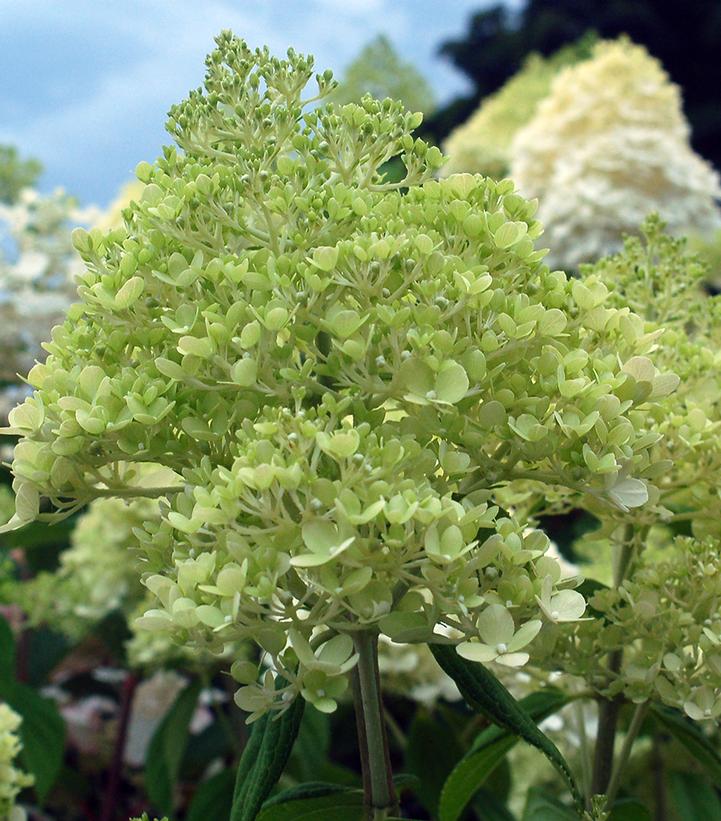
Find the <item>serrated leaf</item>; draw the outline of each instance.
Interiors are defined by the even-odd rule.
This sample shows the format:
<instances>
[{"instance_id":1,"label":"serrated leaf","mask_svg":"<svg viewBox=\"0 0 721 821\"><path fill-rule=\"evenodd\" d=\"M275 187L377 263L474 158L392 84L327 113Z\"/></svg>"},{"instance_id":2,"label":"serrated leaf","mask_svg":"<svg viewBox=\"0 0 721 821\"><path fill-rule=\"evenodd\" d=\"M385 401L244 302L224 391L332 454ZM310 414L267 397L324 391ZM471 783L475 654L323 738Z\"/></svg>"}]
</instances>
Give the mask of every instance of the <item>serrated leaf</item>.
<instances>
[{"instance_id":1,"label":"serrated leaf","mask_svg":"<svg viewBox=\"0 0 721 821\"><path fill-rule=\"evenodd\" d=\"M721 788L721 756L717 750L696 724L684 716L678 711L660 704L652 704L651 712L663 727L667 731L696 759L716 786Z\"/></svg>"},{"instance_id":2,"label":"serrated leaf","mask_svg":"<svg viewBox=\"0 0 721 821\"><path fill-rule=\"evenodd\" d=\"M183 756L189 737L189 726L196 708L201 689L201 683L195 680L179 694L174 703L157 728L150 742L146 758L145 784L148 795L152 803L164 814L171 814L173 807L173 794Z\"/></svg>"},{"instance_id":3,"label":"serrated leaf","mask_svg":"<svg viewBox=\"0 0 721 821\"><path fill-rule=\"evenodd\" d=\"M298 733L303 715L305 702L302 698L296 698L289 708L279 717L267 714L259 719L254 726L238 767L230 821L254 821L260 809L281 775L291 752Z\"/></svg>"},{"instance_id":4,"label":"serrated leaf","mask_svg":"<svg viewBox=\"0 0 721 821\"><path fill-rule=\"evenodd\" d=\"M496 767L503 761L505 755L519 741L519 736L496 726L492 726L482 731L475 740L471 749L451 773L443 786L439 809L439 821L456 821ZM533 721L538 722L555 713L569 701L561 691L549 689L542 692L532 694L521 700L519 705Z\"/></svg>"},{"instance_id":5,"label":"serrated leaf","mask_svg":"<svg viewBox=\"0 0 721 821\"><path fill-rule=\"evenodd\" d=\"M481 664L468 662L460 658L452 646L438 645L429 645L438 663L455 682L469 706L483 713L492 721L509 732L517 735L541 751L556 768L565 780L578 806L583 808L583 800L569 767L561 753L555 745L539 728L526 711L493 674Z\"/></svg>"},{"instance_id":6,"label":"serrated leaf","mask_svg":"<svg viewBox=\"0 0 721 821\"><path fill-rule=\"evenodd\" d=\"M353 790L351 791L337 791L329 795L302 800L295 800L273 805L262 810L257 816L256 821L338 821L342 817L344 821L363 821L365 814L363 807L363 795L361 791Z\"/></svg>"}]
</instances>

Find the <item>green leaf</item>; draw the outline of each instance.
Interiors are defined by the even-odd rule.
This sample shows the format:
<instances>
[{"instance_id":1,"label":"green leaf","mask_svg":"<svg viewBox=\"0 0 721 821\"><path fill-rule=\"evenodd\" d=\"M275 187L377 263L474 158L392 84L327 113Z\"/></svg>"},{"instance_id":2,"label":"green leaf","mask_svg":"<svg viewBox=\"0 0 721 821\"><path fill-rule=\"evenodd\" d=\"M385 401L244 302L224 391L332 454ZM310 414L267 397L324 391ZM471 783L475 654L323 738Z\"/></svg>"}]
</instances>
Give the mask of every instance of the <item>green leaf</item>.
<instances>
[{"instance_id":1,"label":"green leaf","mask_svg":"<svg viewBox=\"0 0 721 821\"><path fill-rule=\"evenodd\" d=\"M15 643L12 631L6 619L0 615L0 684L8 684L14 680L15 674Z\"/></svg>"},{"instance_id":2,"label":"green leaf","mask_svg":"<svg viewBox=\"0 0 721 821\"><path fill-rule=\"evenodd\" d=\"M13 683L2 688L0 695L23 719L19 731L20 739L23 746L20 756L24 768L35 777L35 790L42 803L55 782L62 766L65 743L65 724L54 702L41 696L30 687L20 683Z\"/></svg>"},{"instance_id":3,"label":"green leaf","mask_svg":"<svg viewBox=\"0 0 721 821\"><path fill-rule=\"evenodd\" d=\"M474 709L480 711L496 724L511 733L519 736L542 752L557 769L567 783L576 803L579 807L583 807L583 800L570 770L562 754L555 745L538 727L533 719L492 673L481 664L468 662L460 658L452 646L444 645L429 645L438 663L455 682L467 703Z\"/></svg>"},{"instance_id":4,"label":"green leaf","mask_svg":"<svg viewBox=\"0 0 721 821\"><path fill-rule=\"evenodd\" d=\"M452 404L459 402L465 395L469 388L469 380L465 370L462 365L454 361L448 361L443 364L437 376L435 384L435 389L439 400Z\"/></svg>"},{"instance_id":5,"label":"green leaf","mask_svg":"<svg viewBox=\"0 0 721 821\"><path fill-rule=\"evenodd\" d=\"M652 713L666 731L670 733L699 763L716 786L721 788L721 755L696 724L676 710L660 704L653 704L651 708Z\"/></svg>"},{"instance_id":6,"label":"green leaf","mask_svg":"<svg viewBox=\"0 0 721 821\"><path fill-rule=\"evenodd\" d=\"M345 821L363 821L365 814L363 807L363 795L361 791L353 791L334 792L330 795L302 800L294 800L264 808L257 816L256 821L337 821L341 818Z\"/></svg>"},{"instance_id":7,"label":"green leaf","mask_svg":"<svg viewBox=\"0 0 721 821\"><path fill-rule=\"evenodd\" d=\"M289 788L281 791L266 801L263 805L263 810L276 805L294 801L305 800L333 795L340 793L355 792L342 785L318 781L310 781Z\"/></svg>"},{"instance_id":8,"label":"green leaf","mask_svg":"<svg viewBox=\"0 0 721 821\"><path fill-rule=\"evenodd\" d=\"M439 809L440 821L456 821L492 772L502 761L507 752L518 742L520 736L494 725L482 731L475 740L470 750L458 765L453 770L443 786ZM561 691L551 689L542 692L534 693L521 700L518 704L534 722L540 721L556 712L567 703L568 699Z\"/></svg>"},{"instance_id":9,"label":"green leaf","mask_svg":"<svg viewBox=\"0 0 721 821\"><path fill-rule=\"evenodd\" d=\"M608 821L650 821L651 815L649 811L638 799L626 798L615 802L612 812L610 814ZM684 821L692 821L691 817L683 816Z\"/></svg>"},{"instance_id":10,"label":"green leaf","mask_svg":"<svg viewBox=\"0 0 721 821\"><path fill-rule=\"evenodd\" d=\"M201 689L201 682L195 681L189 684L178 696L156 730L150 742L146 758L145 784L148 795L153 804L164 814L171 814L173 809L173 794L184 752L188 742L189 726L196 708Z\"/></svg>"},{"instance_id":11,"label":"green leaf","mask_svg":"<svg viewBox=\"0 0 721 821\"><path fill-rule=\"evenodd\" d=\"M707 821L714 818L721 818L721 802L716 791L697 774L675 772L670 775L670 792L679 816L686 821Z\"/></svg>"},{"instance_id":12,"label":"green leaf","mask_svg":"<svg viewBox=\"0 0 721 821\"><path fill-rule=\"evenodd\" d=\"M527 801L521 821L578 821L578 815L571 809L565 806L559 802L553 797L536 788L531 788L528 793Z\"/></svg>"},{"instance_id":13,"label":"green leaf","mask_svg":"<svg viewBox=\"0 0 721 821\"><path fill-rule=\"evenodd\" d=\"M228 818L231 810L235 775L234 770L228 769L222 771L201 784L196 791L186 817L186 821L206 821L210 819L217 819Z\"/></svg>"},{"instance_id":14,"label":"green leaf","mask_svg":"<svg viewBox=\"0 0 721 821\"><path fill-rule=\"evenodd\" d=\"M27 670L27 683L36 688L46 683L51 672L67 654L71 648L71 644L68 638L61 634L45 627L39 627L32 630L28 638L29 648Z\"/></svg>"},{"instance_id":15,"label":"green leaf","mask_svg":"<svg viewBox=\"0 0 721 821\"><path fill-rule=\"evenodd\" d=\"M440 821L456 821L461 815L468 804L494 769L502 762L505 755L517 742L518 736L507 734L483 749L464 759L452 772L443 786L439 808L439 815Z\"/></svg>"},{"instance_id":16,"label":"green leaf","mask_svg":"<svg viewBox=\"0 0 721 821\"><path fill-rule=\"evenodd\" d=\"M431 815L436 816L443 785L450 772L462 756L463 750L448 726L430 717L426 711L421 709L416 715L409 729L405 763L406 769L418 778L420 783L415 790L416 796Z\"/></svg>"},{"instance_id":17,"label":"green leaf","mask_svg":"<svg viewBox=\"0 0 721 821\"><path fill-rule=\"evenodd\" d=\"M281 775L291 752L300 727L305 701L298 697L280 717L267 714L256 722L239 764L230 821L254 821L260 809Z\"/></svg>"},{"instance_id":18,"label":"green leaf","mask_svg":"<svg viewBox=\"0 0 721 821\"><path fill-rule=\"evenodd\" d=\"M515 821L515 817L500 799L490 791L483 789L477 793L473 803L473 808L481 821Z\"/></svg>"},{"instance_id":19,"label":"green leaf","mask_svg":"<svg viewBox=\"0 0 721 821\"><path fill-rule=\"evenodd\" d=\"M304 712L298 735L288 765L288 769L301 783L313 781L325 777L319 775L326 762L330 743L330 720L328 715L313 709Z\"/></svg>"}]
</instances>

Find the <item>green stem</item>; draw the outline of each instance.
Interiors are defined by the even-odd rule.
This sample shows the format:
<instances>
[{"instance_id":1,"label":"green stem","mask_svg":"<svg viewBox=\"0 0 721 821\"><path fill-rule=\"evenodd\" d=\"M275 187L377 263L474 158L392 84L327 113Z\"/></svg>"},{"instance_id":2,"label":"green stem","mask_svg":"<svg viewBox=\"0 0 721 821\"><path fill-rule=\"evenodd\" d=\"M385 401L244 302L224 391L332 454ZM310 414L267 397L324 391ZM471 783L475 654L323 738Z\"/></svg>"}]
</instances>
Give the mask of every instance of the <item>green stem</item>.
<instances>
[{"instance_id":1,"label":"green stem","mask_svg":"<svg viewBox=\"0 0 721 821\"><path fill-rule=\"evenodd\" d=\"M367 765L368 772L366 781L365 800L369 821L383 821L397 810L397 802L394 790L380 688L380 679L378 665L378 655L377 634L369 630L355 634L355 644L358 655L356 709L358 717L362 720L363 733L359 733L359 743L365 743L366 755L362 757Z\"/></svg>"},{"instance_id":2,"label":"green stem","mask_svg":"<svg viewBox=\"0 0 721 821\"><path fill-rule=\"evenodd\" d=\"M650 703L648 701L637 704L620 753L615 765L613 773L609 783L607 792L606 809L608 812L612 809L619 789L624 770L629 760L632 748L640 730L647 712Z\"/></svg>"},{"instance_id":3,"label":"green stem","mask_svg":"<svg viewBox=\"0 0 721 821\"><path fill-rule=\"evenodd\" d=\"M611 776L615 744L616 729L621 703L619 699L603 700L599 703L598 730L596 740L591 789L591 796L605 793ZM620 654L615 652L608 667L610 672L617 672L620 667ZM614 664L615 658L619 658L619 664Z\"/></svg>"},{"instance_id":4,"label":"green stem","mask_svg":"<svg viewBox=\"0 0 721 821\"><path fill-rule=\"evenodd\" d=\"M590 790L591 782L591 766L589 750L588 737L586 732L584 711L582 701L577 699L574 703L574 709L578 730L580 746L581 767L582 777L582 784L584 795L588 795Z\"/></svg>"},{"instance_id":5,"label":"green stem","mask_svg":"<svg viewBox=\"0 0 721 821\"><path fill-rule=\"evenodd\" d=\"M620 697L610 700L602 700L599 705L598 729L595 749L591 787L591 796L606 793L612 773L616 731L619 711L622 703ZM633 552L633 525L626 525L620 543L616 544L613 565L613 586L617 589L622 583L630 565ZM613 680L621 670L624 651L620 648L609 653L608 667L609 679Z\"/></svg>"}]
</instances>

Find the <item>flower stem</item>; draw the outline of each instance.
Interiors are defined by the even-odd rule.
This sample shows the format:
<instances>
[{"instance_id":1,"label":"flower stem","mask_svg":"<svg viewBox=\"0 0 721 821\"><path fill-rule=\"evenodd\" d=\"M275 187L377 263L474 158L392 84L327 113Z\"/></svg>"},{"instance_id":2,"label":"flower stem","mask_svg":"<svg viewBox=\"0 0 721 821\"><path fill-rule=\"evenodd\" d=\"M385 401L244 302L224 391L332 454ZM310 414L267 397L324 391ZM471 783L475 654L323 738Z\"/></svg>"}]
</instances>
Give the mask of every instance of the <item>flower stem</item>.
<instances>
[{"instance_id":1,"label":"flower stem","mask_svg":"<svg viewBox=\"0 0 721 821\"><path fill-rule=\"evenodd\" d=\"M386 729L383 714L379 677L377 634L370 631L356 633L355 646L358 654L357 673L357 685L355 689L355 705L359 726L359 743L361 747L361 759L367 768L367 775L364 780L365 803L369 821L383 821L398 809L392 777Z\"/></svg>"},{"instance_id":2,"label":"flower stem","mask_svg":"<svg viewBox=\"0 0 721 821\"><path fill-rule=\"evenodd\" d=\"M606 699L599 703L598 731L596 740L591 789L591 795L606 793L612 773L617 722L622 700L618 697L610 700ZM622 583L628 571L633 552L633 539L634 533L632 525L626 525L620 543L615 546L613 587L617 589ZM608 667L609 679L613 680L621 670L623 658L623 650L619 648L609 654Z\"/></svg>"},{"instance_id":3,"label":"flower stem","mask_svg":"<svg viewBox=\"0 0 721 821\"><path fill-rule=\"evenodd\" d=\"M629 759L633 745L641 728L649 706L649 702L648 701L637 704L620 753L615 765L607 790L606 810L611 811L616 798L624 770Z\"/></svg>"}]
</instances>

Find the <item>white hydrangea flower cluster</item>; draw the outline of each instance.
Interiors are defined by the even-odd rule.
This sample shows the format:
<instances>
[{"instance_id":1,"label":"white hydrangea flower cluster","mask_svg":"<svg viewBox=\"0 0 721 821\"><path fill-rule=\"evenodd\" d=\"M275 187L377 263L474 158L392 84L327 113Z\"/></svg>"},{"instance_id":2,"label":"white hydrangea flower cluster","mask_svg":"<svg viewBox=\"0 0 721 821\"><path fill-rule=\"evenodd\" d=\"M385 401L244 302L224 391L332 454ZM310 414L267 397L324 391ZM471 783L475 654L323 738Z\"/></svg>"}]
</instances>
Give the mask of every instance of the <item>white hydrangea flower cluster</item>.
<instances>
[{"instance_id":1,"label":"white hydrangea flower cluster","mask_svg":"<svg viewBox=\"0 0 721 821\"><path fill-rule=\"evenodd\" d=\"M585 39L576 45L568 46L549 58L545 58L538 54L530 55L519 71L504 84L498 91L482 100L477 110L462 124L452 131L443 144L444 153L448 156L448 160L441 170L442 177L463 172L478 173L498 179L508 175L510 167L512 141L517 132L531 120L539 104L549 93L553 79L564 66L571 65L588 55L590 46Z\"/></svg>"},{"instance_id":2,"label":"white hydrangea flower cluster","mask_svg":"<svg viewBox=\"0 0 721 821\"><path fill-rule=\"evenodd\" d=\"M635 230L649 213L657 210L674 232L690 228L701 233L711 232L721 224L721 215L715 201L721 194L720 180L709 164L694 153L689 144L689 127L683 115L679 88L671 82L662 67L644 48L624 39L596 44L591 59L565 69L554 79L550 94L539 104L535 116L515 137L512 148L511 175L526 196L539 198L539 217L544 224L550 249L549 264L572 268L619 248L624 234Z\"/></svg>"},{"instance_id":3,"label":"white hydrangea flower cluster","mask_svg":"<svg viewBox=\"0 0 721 821\"><path fill-rule=\"evenodd\" d=\"M26 814L15 802L18 795L24 788L32 785L33 779L16 767L15 761L21 749L21 743L17 734L21 723L21 717L5 703L0 703L0 821L24 821Z\"/></svg>"}]
</instances>

